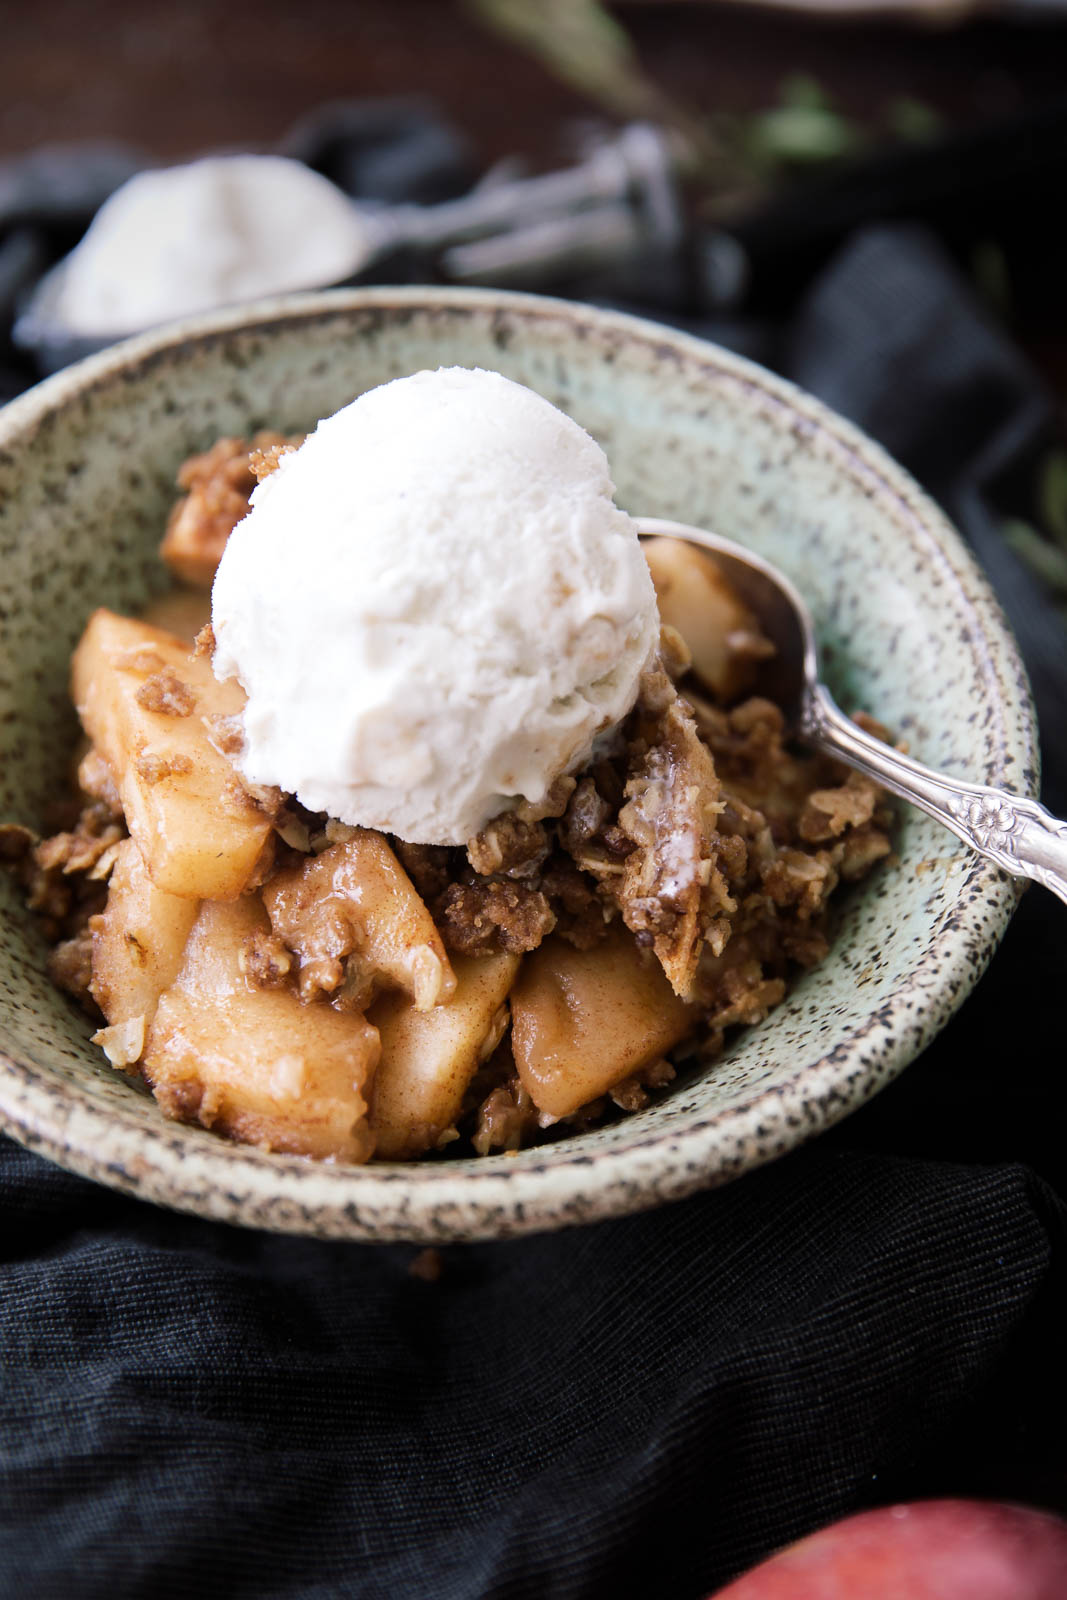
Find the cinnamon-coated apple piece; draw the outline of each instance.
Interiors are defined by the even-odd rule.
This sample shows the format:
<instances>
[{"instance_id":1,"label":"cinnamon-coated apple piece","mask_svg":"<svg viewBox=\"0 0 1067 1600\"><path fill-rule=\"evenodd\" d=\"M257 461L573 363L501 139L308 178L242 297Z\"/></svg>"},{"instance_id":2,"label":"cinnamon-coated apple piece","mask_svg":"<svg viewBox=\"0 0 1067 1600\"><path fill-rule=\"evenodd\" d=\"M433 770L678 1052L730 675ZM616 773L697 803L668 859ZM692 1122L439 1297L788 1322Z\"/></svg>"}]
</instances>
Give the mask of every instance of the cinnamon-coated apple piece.
<instances>
[{"instance_id":1,"label":"cinnamon-coated apple piece","mask_svg":"<svg viewBox=\"0 0 1067 1600\"><path fill-rule=\"evenodd\" d=\"M511 996L513 1052L520 1079L538 1108L556 1118L567 1115L601 1095L675 1046L695 1027L702 1013L676 996L653 953L641 950L628 930L617 922L598 945L583 951L552 935L524 959Z\"/></svg>"},{"instance_id":2,"label":"cinnamon-coated apple piece","mask_svg":"<svg viewBox=\"0 0 1067 1600\"><path fill-rule=\"evenodd\" d=\"M245 696L236 681L218 683L206 658L196 656L179 640L163 630L101 609L93 613L72 662L72 695L87 734L109 766L120 795L128 827L141 852L149 876L160 891L193 899L233 900L245 890L271 845L271 823L242 789L229 758L213 745L219 721L240 714Z\"/></svg>"},{"instance_id":3,"label":"cinnamon-coated apple piece","mask_svg":"<svg viewBox=\"0 0 1067 1600\"><path fill-rule=\"evenodd\" d=\"M162 994L146 1041L142 1070L167 1114L218 1130L239 1141L304 1155L362 1162L374 1147L366 1116L365 1090L379 1058L378 1031L358 1013L341 1013L327 1003L303 1004L290 988L257 989L248 975L250 939L269 934L269 921L258 895L247 895L232 903L205 902L197 914L175 982Z\"/></svg>"},{"instance_id":4,"label":"cinnamon-coated apple piece","mask_svg":"<svg viewBox=\"0 0 1067 1600\"><path fill-rule=\"evenodd\" d=\"M126 838L118 847L104 910L92 919L91 992L110 1026L98 1038L115 1066L131 1066L139 1057L161 993L173 982L181 965L186 942L198 912L198 900L171 895L157 888L149 877L135 841Z\"/></svg>"},{"instance_id":5,"label":"cinnamon-coated apple piece","mask_svg":"<svg viewBox=\"0 0 1067 1600\"><path fill-rule=\"evenodd\" d=\"M760 630L758 619L732 588L710 554L687 541L664 535L642 539L642 547L654 582L661 621L677 629L691 652L693 670L716 698L727 703L742 694L752 683L755 663L774 651Z\"/></svg>"},{"instance_id":6,"label":"cinnamon-coated apple piece","mask_svg":"<svg viewBox=\"0 0 1067 1600\"><path fill-rule=\"evenodd\" d=\"M456 989L448 1003L421 1011L402 994L383 995L367 1016L379 1030L382 1052L371 1095L370 1121L376 1137L376 1155L395 1160L413 1158L436 1144L442 1134L454 1126L467 1089L477 1069L501 1037L507 1018L505 1002L521 960L516 954L500 953L478 957L454 957Z\"/></svg>"},{"instance_id":7,"label":"cinnamon-coated apple piece","mask_svg":"<svg viewBox=\"0 0 1067 1600\"><path fill-rule=\"evenodd\" d=\"M1067 1523L1056 1516L1016 1505L966 1500L935 1500L882 1507L850 1516L775 1554L716 1593L714 1600L902 1600L1062 1600L1067 1594Z\"/></svg>"},{"instance_id":8,"label":"cinnamon-coated apple piece","mask_svg":"<svg viewBox=\"0 0 1067 1600\"><path fill-rule=\"evenodd\" d=\"M344 979L350 988L354 968L345 966L353 956L369 987L357 1009L365 1009L376 987L396 987L408 993L418 1010L428 1010L451 999L456 981L441 937L426 907L383 835L370 830L353 828L348 839L333 844L295 867L278 871L264 889L264 900L275 934L300 958L300 991L305 1000L336 992Z\"/></svg>"}]
</instances>

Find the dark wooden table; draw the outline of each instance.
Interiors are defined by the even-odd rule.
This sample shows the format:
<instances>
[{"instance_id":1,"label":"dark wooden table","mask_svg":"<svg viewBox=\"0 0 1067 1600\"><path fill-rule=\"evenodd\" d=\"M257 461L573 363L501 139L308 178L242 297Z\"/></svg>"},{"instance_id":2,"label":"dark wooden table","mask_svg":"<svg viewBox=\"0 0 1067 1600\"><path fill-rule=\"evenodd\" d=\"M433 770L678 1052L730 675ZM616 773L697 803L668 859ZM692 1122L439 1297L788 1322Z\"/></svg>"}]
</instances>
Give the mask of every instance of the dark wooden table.
<instances>
[{"instance_id":1,"label":"dark wooden table","mask_svg":"<svg viewBox=\"0 0 1067 1600\"><path fill-rule=\"evenodd\" d=\"M550 160L558 155L564 121L590 113L590 103L553 80L543 68L488 32L451 0L191 0L165 7L140 0L53 0L45 7L0 0L0 156L46 141L108 135L136 141L157 157L181 158L220 144L271 145L300 114L332 97L422 93L433 96L488 160L517 150ZM951 28L898 23L835 23L738 4L633 3L616 6L652 76L706 109L747 111L774 103L784 76L803 71L821 80L847 112L871 119L895 96L916 96L955 121L968 122L1003 113L1067 87L1067 28L983 20Z\"/></svg>"}]
</instances>

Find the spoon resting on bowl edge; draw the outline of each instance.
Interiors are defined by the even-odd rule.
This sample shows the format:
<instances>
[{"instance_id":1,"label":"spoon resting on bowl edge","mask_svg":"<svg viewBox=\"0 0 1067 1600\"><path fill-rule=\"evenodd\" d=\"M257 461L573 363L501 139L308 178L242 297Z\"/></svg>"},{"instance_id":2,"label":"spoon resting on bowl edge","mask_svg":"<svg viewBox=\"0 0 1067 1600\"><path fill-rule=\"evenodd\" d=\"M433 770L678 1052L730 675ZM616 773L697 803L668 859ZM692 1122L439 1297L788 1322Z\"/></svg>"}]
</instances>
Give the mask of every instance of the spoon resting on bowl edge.
<instances>
[{"instance_id":1,"label":"spoon resting on bowl edge","mask_svg":"<svg viewBox=\"0 0 1067 1600\"><path fill-rule=\"evenodd\" d=\"M698 528L668 519L635 518L641 537L665 536L690 542L711 554L727 581L752 610L775 650L761 669L765 691L782 709L791 732L805 743L865 774L890 792L926 811L976 851L1013 875L1034 879L1067 902L1067 825L1034 800L996 788L941 775L867 733L841 711L820 679L814 624L806 604L788 579L768 562L734 542Z\"/></svg>"}]
</instances>

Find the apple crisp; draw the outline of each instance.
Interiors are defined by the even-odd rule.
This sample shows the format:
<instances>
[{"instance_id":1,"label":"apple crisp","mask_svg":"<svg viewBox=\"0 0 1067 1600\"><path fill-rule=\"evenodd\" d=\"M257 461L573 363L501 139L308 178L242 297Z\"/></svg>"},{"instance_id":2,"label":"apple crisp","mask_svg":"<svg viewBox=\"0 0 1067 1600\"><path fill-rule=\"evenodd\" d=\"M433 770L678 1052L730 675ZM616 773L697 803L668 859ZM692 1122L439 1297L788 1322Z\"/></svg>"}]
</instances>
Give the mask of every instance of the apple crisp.
<instances>
[{"instance_id":1,"label":"apple crisp","mask_svg":"<svg viewBox=\"0 0 1067 1600\"><path fill-rule=\"evenodd\" d=\"M244 784L231 760L241 747L242 690L213 676L207 609L187 600L139 620L96 611L74 655L71 685L88 743L78 766L76 792L44 839L14 825L0 826L0 858L15 871L51 945L50 973L101 1022L95 1037L114 1067L145 1080L166 1114L269 1149L334 1160L407 1159L437 1151L505 1152L647 1106L688 1058L713 1059L729 1029L759 1023L782 999L792 976L828 954L830 896L890 854L890 811L873 783L788 743L780 709L754 691L769 644L707 555L680 541L658 538L646 545L664 623L659 652L643 674L635 706L585 769L557 780L542 803L497 815L465 848L413 844L307 811L293 796ZM180 581L206 587L254 485L295 441L263 433L248 441L225 439L184 465L160 553Z\"/></svg>"}]
</instances>

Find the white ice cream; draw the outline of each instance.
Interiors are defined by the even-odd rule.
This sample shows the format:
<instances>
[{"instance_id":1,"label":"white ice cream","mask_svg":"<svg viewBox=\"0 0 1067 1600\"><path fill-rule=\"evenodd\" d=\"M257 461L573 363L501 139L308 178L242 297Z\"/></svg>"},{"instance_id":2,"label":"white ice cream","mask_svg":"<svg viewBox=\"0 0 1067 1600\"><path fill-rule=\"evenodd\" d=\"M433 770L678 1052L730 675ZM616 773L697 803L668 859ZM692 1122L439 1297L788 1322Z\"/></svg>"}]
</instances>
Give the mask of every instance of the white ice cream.
<instances>
[{"instance_id":1,"label":"white ice cream","mask_svg":"<svg viewBox=\"0 0 1067 1600\"><path fill-rule=\"evenodd\" d=\"M367 248L365 224L343 191L298 161L267 155L207 157L189 164L139 173L119 188L102 206L85 236L62 266L54 315L70 332L91 336L111 336L260 296L326 285L345 279L363 262Z\"/></svg>"},{"instance_id":2,"label":"white ice cream","mask_svg":"<svg viewBox=\"0 0 1067 1600\"><path fill-rule=\"evenodd\" d=\"M535 393L493 372L452 368L417 373L368 392L327 420L254 491L250 514L232 533L212 592L216 674L238 677L248 694L241 770L249 780L294 792L307 808L423 843L461 844L521 797L537 803L553 780L588 760L595 737L627 714L658 634L657 602L633 522L616 505L605 452L580 426Z\"/></svg>"}]
</instances>

